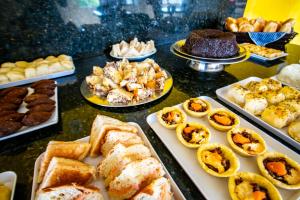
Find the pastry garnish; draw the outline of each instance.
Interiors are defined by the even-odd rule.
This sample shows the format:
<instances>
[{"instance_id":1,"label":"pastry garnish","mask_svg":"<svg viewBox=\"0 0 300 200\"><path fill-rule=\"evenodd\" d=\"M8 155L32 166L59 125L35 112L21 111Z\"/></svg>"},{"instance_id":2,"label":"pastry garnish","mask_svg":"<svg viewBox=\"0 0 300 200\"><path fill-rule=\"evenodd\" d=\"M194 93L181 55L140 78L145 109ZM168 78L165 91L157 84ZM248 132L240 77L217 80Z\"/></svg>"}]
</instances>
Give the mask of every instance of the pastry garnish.
<instances>
[{"instance_id":1,"label":"pastry garnish","mask_svg":"<svg viewBox=\"0 0 300 200\"><path fill-rule=\"evenodd\" d=\"M218 124L222 125L223 126L230 126L234 125L235 119L228 114L224 112L218 112L211 115L210 119L212 120Z\"/></svg>"},{"instance_id":2,"label":"pastry garnish","mask_svg":"<svg viewBox=\"0 0 300 200\"><path fill-rule=\"evenodd\" d=\"M230 167L230 161L227 159L225 157L220 147L218 147L216 148L211 150L207 150L203 151L202 155L202 159L208 168L218 173L222 173L229 169Z\"/></svg>"}]
</instances>

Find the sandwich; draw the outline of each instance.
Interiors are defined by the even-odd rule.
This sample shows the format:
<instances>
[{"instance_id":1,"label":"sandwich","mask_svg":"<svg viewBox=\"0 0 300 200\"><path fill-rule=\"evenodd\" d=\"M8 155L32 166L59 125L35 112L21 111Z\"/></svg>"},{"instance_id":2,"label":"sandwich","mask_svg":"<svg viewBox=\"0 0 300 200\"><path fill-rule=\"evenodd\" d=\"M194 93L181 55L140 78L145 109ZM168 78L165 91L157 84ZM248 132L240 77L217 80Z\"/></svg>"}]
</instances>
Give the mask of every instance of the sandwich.
<instances>
[{"instance_id":1,"label":"sandwich","mask_svg":"<svg viewBox=\"0 0 300 200\"><path fill-rule=\"evenodd\" d=\"M50 187L59 186L72 183L76 183L82 185L84 185L95 179L96 174L96 170L95 167L76 160L69 159L56 157L53 157L51 161L45 174L45 176L39 188L42 189Z\"/></svg>"},{"instance_id":2,"label":"sandwich","mask_svg":"<svg viewBox=\"0 0 300 200\"><path fill-rule=\"evenodd\" d=\"M171 200L172 198L171 188L169 180L163 177L160 177L144 188L137 194L131 199L134 200Z\"/></svg>"},{"instance_id":3,"label":"sandwich","mask_svg":"<svg viewBox=\"0 0 300 200\"><path fill-rule=\"evenodd\" d=\"M164 175L165 173L162 166L157 159L151 157L145 159L132 162L125 167L122 171L120 175L115 178L109 185L108 193L112 199L127 199L133 197L133 195L156 179Z\"/></svg>"},{"instance_id":4,"label":"sandwich","mask_svg":"<svg viewBox=\"0 0 300 200\"><path fill-rule=\"evenodd\" d=\"M91 151L90 154L91 157L94 157L100 154L100 148L103 142L102 140L106 134L109 130L115 130L126 131L134 133L138 133L138 129L136 127L120 121L116 119L101 115L97 115L93 123L90 136Z\"/></svg>"},{"instance_id":5,"label":"sandwich","mask_svg":"<svg viewBox=\"0 0 300 200\"><path fill-rule=\"evenodd\" d=\"M86 187L75 184L68 184L70 185L66 185L55 187L46 188L38 192L36 196L36 200L87 200L102 200L104 199L98 188L92 187Z\"/></svg>"},{"instance_id":6,"label":"sandwich","mask_svg":"<svg viewBox=\"0 0 300 200\"><path fill-rule=\"evenodd\" d=\"M87 155L90 149L90 144L85 142L78 142L70 141L72 142L54 141L50 141L44 154L43 158L41 162L40 169L38 177L38 183L40 183L43 179L47 169L50 162L53 157L60 157L78 160L83 160Z\"/></svg>"}]
</instances>

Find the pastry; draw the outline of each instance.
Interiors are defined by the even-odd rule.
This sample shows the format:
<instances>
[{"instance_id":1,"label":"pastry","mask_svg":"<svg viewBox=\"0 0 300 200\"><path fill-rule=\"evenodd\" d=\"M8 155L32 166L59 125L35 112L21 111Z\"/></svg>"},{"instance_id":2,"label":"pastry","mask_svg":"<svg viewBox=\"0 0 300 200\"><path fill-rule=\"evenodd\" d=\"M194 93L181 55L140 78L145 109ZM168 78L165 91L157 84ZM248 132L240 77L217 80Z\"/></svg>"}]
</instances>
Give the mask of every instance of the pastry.
<instances>
[{"instance_id":1,"label":"pastry","mask_svg":"<svg viewBox=\"0 0 300 200\"><path fill-rule=\"evenodd\" d=\"M264 92L268 90L268 86L257 81L252 81L248 82L245 86L245 88L251 91L251 92L258 93Z\"/></svg>"},{"instance_id":2,"label":"pastry","mask_svg":"<svg viewBox=\"0 0 300 200\"><path fill-rule=\"evenodd\" d=\"M243 23L239 25L238 32L254 32L255 28L254 30L254 26L249 23Z\"/></svg>"},{"instance_id":3,"label":"pastry","mask_svg":"<svg viewBox=\"0 0 300 200\"><path fill-rule=\"evenodd\" d=\"M197 152L197 157L201 167L205 170L204 171L214 176L221 177L228 177L234 175L238 170L240 165L238 159L231 149L221 144L213 143L209 143L211 144L205 144L201 145Z\"/></svg>"},{"instance_id":4,"label":"pastry","mask_svg":"<svg viewBox=\"0 0 300 200\"><path fill-rule=\"evenodd\" d=\"M22 120L22 124L25 126L35 126L47 121L48 120L49 120L52 115L52 112L38 111L36 112L32 112L26 113L25 117Z\"/></svg>"},{"instance_id":5,"label":"pastry","mask_svg":"<svg viewBox=\"0 0 300 200\"><path fill-rule=\"evenodd\" d=\"M211 109L211 106L209 102L203 99L199 98L192 98L187 100L183 103L183 107L184 109L187 113L188 114L194 117L201 117L209 113Z\"/></svg>"},{"instance_id":6,"label":"pastry","mask_svg":"<svg viewBox=\"0 0 300 200\"><path fill-rule=\"evenodd\" d=\"M296 89L292 87L288 86L284 86L280 91L285 95L285 99L299 99L300 97L300 91L299 91Z\"/></svg>"},{"instance_id":7,"label":"pastry","mask_svg":"<svg viewBox=\"0 0 300 200\"><path fill-rule=\"evenodd\" d=\"M299 142L300 142L300 121L294 121L296 122L293 122L289 125L288 130L288 134L294 139Z\"/></svg>"},{"instance_id":8,"label":"pastry","mask_svg":"<svg viewBox=\"0 0 300 200\"><path fill-rule=\"evenodd\" d=\"M282 88L282 86L281 82L278 81L271 78L264 78L266 79L262 79L261 82L261 83L266 85L268 88L268 90L275 91L276 91Z\"/></svg>"},{"instance_id":9,"label":"pastry","mask_svg":"<svg viewBox=\"0 0 300 200\"><path fill-rule=\"evenodd\" d=\"M177 137L182 144L190 148L197 148L201 146L202 144L207 143L209 142L211 134L208 128L205 127L205 126L195 122L190 122L186 123L183 123L177 126L176 131L176 133Z\"/></svg>"},{"instance_id":10,"label":"pastry","mask_svg":"<svg viewBox=\"0 0 300 200\"><path fill-rule=\"evenodd\" d=\"M208 120L211 126L212 126L216 129L222 131L227 131L233 128L234 127L239 125L240 121L238 116L231 112L222 108L221 108L211 111L208 115Z\"/></svg>"},{"instance_id":11,"label":"pastry","mask_svg":"<svg viewBox=\"0 0 300 200\"><path fill-rule=\"evenodd\" d=\"M1 68L12 68L16 67L15 63L7 62L6 63L2 63L1 66Z\"/></svg>"},{"instance_id":12,"label":"pastry","mask_svg":"<svg viewBox=\"0 0 300 200\"><path fill-rule=\"evenodd\" d=\"M294 120L294 115L287 107L283 106L279 106L271 105L264 110L261 115L261 119L263 120L274 127L278 128L282 128L288 125L288 123Z\"/></svg>"},{"instance_id":13,"label":"pastry","mask_svg":"<svg viewBox=\"0 0 300 200\"><path fill-rule=\"evenodd\" d=\"M36 76L36 69L32 67L33 68L26 68L24 71L25 77L27 78L31 78Z\"/></svg>"},{"instance_id":14,"label":"pastry","mask_svg":"<svg viewBox=\"0 0 300 200\"><path fill-rule=\"evenodd\" d=\"M258 46L254 44L246 43L241 44L239 45L243 47L251 53L253 53L263 57L269 58L273 58L281 56L284 52L279 50L265 47L261 46Z\"/></svg>"},{"instance_id":15,"label":"pastry","mask_svg":"<svg viewBox=\"0 0 300 200\"><path fill-rule=\"evenodd\" d=\"M279 90L280 91L269 90L267 91L262 93L262 94L266 99L268 102L268 104L276 104L284 100L285 100L285 95Z\"/></svg>"},{"instance_id":16,"label":"pastry","mask_svg":"<svg viewBox=\"0 0 300 200\"><path fill-rule=\"evenodd\" d=\"M273 184L263 177L257 174L249 172L239 172L229 178L228 183L229 194L230 194L232 200L247 200L245 199L262 200L266 199L275 200L282 200L282 198L278 190L273 185Z\"/></svg>"},{"instance_id":17,"label":"pastry","mask_svg":"<svg viewBox=\"0 0 300 200\"><path fill-rule=\"evenodd\" d=\"M257 161L259 169L263 175L275 185L282 188L286 189L297 190L295 189L300 189L300 167L299 163L298 163L287 156L281 153L277 152L268 152L259 156L257 159Z\"/></svg>"},{"instance_id":18,"label":"pastry","mask_svg":"<svg viewBox=\"0 0 300 200\"><path fill-rule=\"evenodd\" d=\"M266 144L264 140L259 134L252 130L247 128L243 128L239 127L241 128L234 128L227 132L227 140L233 149L238 153L243 156L254 156L259 155L265 152L266 150Z\"/></svg>"},{"instance_id":19,"label":"pastry","mask_svg":"<svg viewBox=\"0 0 300 200\"><path fill-rule=\"evenodd\" d=\"M238 44L237 44L235 35L231 33L213 29L204 29L202 30L195 30L191 32L186 41L183 47L182 47L185 52L192 55L199 56L207 58L223 58L232 57L238 54L239 50Z\"/></svg>"},{"instance_id":20,"label":"pastry","mask_svg":"<svg viewBox=\"0 0 300 200\"><path fill-rule=\"evenodd\" d=\"M234 85L230 88L228 92L228 96L236 103L242 106L245 104L245 99L246 93L247 95L250 91L239 84L236 84Z\"/></svg>"},{"instance_id":21,"label":"pastry","mask_svg":"<svg viewBox=\"0 0 300 200\"><path fill-rule=\"evenodd\" d=\"M279 32L283 32L290 33L292 32L292 29L295 24L296 20L295 22L295 19L291 18L291 19L286 20L282 25L279 30Z\"/></svg>"},{"instance_id":22,"label":"pastry","mask_svg":"<svg viewBox=\"0 0 300 200\"><path fill-rule=\"evenodd\" d=\"M186 115L181 109L174 107L165 107L157 113L157 118L160 124L169 129L173 129L177 127L180 124L185 122L186 120Z\"/></svg>"},{"instance_id":23,"label":"pastry","mask_svg":"<svg viewBox=\"0 0 300 200\"><path fill-rule=\"evenodd\" d=\"M4 74L0 74L0 83L3 84L9 82L9 78Z\"/></svg>"},{"instance_id":24,"label":"pastry","mask_svg":"<svg viewBox=\"0 0 300 200\"><path fill-rule=\"evenodd\" d=\"M8 135L9 134L13 133L17 131L22 128L22 124L21 122L9 121L0 121L0 136Z\"/></svg>"},{"instance_id":25,"label":"pastry","mask_svg":"<svg viewBox=\"0 0 300 200\"><path fill-rule=\"evenodd\" d=\"M9 81L16 81L23 80L25 77L23 73L15 71L10 71L6 73L7 78L8 76Z\"/></svg>"},{"instance_id":26,"label":"pastry","mask_svg":"<svg viewBox=\"0 0 300 200\"><path fill-rule=\"evenodd\" d=\"M273 21L269 21L268 23L267 21L265 28L264 26L263 32L276 32L278 27L278 23L277 23Z\"/></svg>"},{"instance_id":27,"label":"pastry","mask_svg":"<svg viewBox=\"0 0 300 200\"><path fill-rule=\"evenodd\" d=\"M268 105L267 99L262 95L257 93L249 93L245 95L245 102L244 109L248 112L254 115L259 115L265 110Z\"/></svg>"}]
</instances>

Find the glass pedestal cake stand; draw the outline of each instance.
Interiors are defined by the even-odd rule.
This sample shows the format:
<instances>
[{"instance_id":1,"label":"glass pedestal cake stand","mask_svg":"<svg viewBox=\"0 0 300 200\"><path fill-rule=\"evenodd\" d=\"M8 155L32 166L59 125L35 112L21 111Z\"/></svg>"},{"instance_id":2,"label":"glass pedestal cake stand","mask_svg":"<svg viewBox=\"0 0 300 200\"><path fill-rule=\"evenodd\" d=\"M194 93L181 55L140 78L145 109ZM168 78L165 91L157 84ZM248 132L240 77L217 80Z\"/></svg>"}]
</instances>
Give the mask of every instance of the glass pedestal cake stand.
<instances>
[{"instance_id":1,"label":"glass pedestal cake stand","mask_svg":"<svg viewBox=\"0 0 300 200\"><path fill-rule=\"evenodd\" d=\"M245 48L241 47L240 48L238 55L228 58L207 58L190 55L184 52L181 47L185 44L185 40L180 40L176 42L170 47L170 50L173 54L177 56L188 60L189 62L189 66L193 69L197 71L204 72L218 72L223 70L224 69L224 65L227 65L242 62L250 58L250 54Z\"/></svg>"}]
</instances>

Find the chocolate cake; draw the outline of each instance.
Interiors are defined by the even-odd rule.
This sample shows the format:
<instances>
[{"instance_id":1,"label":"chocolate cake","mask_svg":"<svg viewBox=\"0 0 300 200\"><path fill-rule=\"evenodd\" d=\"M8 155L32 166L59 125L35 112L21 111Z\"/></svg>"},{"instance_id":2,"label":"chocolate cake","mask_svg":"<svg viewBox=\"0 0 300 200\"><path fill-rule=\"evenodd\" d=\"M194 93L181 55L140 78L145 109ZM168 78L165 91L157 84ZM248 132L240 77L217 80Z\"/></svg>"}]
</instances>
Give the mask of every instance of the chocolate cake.
<instances>
[{"instance_id":1,"label":"chocolate cake","mask_svg":"<svg viewBox=\"0 0 300 200\"><path fill-rule=\"evenodd\" d=\"M209 29L205 29L201 30L195 30L191 32L189 36L186 40L185 45L182 47L185 52L192 55L208 58L225 58L232 57L238 54L239 50L238 44L237 44L235 35L231 33L227 32L223 32L219 30Z\"/></svg>"}]
</instances>

